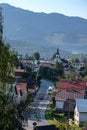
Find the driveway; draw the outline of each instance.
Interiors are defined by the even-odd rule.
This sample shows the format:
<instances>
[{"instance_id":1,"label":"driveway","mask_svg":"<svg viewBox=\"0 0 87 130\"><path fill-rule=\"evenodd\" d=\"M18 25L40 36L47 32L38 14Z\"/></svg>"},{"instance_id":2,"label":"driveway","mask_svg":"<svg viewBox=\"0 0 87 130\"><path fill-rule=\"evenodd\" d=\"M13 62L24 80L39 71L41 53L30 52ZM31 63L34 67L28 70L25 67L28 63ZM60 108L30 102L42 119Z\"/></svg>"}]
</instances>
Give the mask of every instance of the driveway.
<instances>
[{"instance_id":1,"label":"driveway","mask_svg":"<svg viewBox=\"0 0 87 130\"><path fill-rule=\"evenodd\" d=\"M47 91L49 87L49 86L53 86L56 87L53 85L54 84L50 82L45 80L41 80L41 85L37 93L33 103L34 104L36 109L34 109L30 116L28 120L28 127L26 127L26 130L33 130L33 125L31 125L35 122L36 122L38 126L45 125L49 125L48 121L45 119L45 111L47 107L51 107L49 106L50 96L49 96ZM37 119L36 117L35 117L33 113L36 112Z\"/></svg>"}]
</instances>

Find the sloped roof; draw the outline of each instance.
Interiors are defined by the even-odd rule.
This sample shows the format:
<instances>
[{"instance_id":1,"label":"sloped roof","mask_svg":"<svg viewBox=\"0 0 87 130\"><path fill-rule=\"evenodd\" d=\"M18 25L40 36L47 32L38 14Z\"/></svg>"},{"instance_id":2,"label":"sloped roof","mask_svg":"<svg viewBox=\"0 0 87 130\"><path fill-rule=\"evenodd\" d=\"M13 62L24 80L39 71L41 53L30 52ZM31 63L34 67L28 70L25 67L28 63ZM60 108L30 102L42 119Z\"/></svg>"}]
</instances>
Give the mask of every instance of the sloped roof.
<instances>
[{"instance_id":1,"label":"sloped roof","mask_svg":"<svg viewBox=\"0 0 87 130\"><path fill-rule=\"evenodd\" d=\"M16 90L18 95L20 92L21 89L22 93L25 93L26 91L26 89L27 83L18 82L16 85Z\"/></svg>"},{"instance_id":2,"label":"sloped roof","mask_svg":"<svg viewBox=\"0 0 87 130\"><path fill-rule=\"evenodd\" d=\"M81 112L87 112L87 99L78 99L74 100L76 101L78 111Z\"/></svg>"},{"instance_id":3,"label":"sloped roof","mask_svg":"<svg viewBox=\"0 0 87 130\"><path fill-rule=\"evenodd\" d=\"M37 126L35 130L56 130L58 129L54 126L56 125L47 125L45 126Z\"/></svg>"},{"instance_id":4,"label":"sloped roof","mask_svg":"<svg viewBox=\"0 0 87 130\"><path fill-rule=\"evenodd\" d=\"M86 82L81 80L75 80L71 81L67 80L62 80L58 82L57 83L56 85L58 89L71 89L71 88L76 90L80 90L85 89L86 85Z\"/></svg>"},{"instance_id":5,"label":"sloped roof","mask_svg":"<svg viewBox=\"0 0 87 130\"><path fill-rule=\"evenodd\" d=\"M17 70L16 68L14 69L15 73L22 73L26 70L18 68Z\"/></svg>"},{"instance_id":6,"label":"sloped roof","mask_svg":"<svg viewBox=\"0 0 87 130\"><path fill-rule=\"evenodd\" d=\"M52 67L53 69L54 65L55 64L49 63L43 63L42 66L45 67Z\"/></svg>"},{"instance_id":7,"label":"sloped roof","mask_svg":"<svg viewBox=\"0 0 87 130\"><path fill-rule=\"evenodd\" d=\"M56 100L60 100L65 101L67 99L73 99L80 98L84 98L86 83L83 81L71 81L63 80L65 81L61 81L57 82L57 85L58 91L55 98Z\"/></svg>"},{"instance_id":8,"label":"sloped roof","mask_svg":"<svg viewBox=\"0 0 87 130\"><path fill-rule=\"evenodd\" d=\"M58 100L62 101L66 101L66 99L73 99L80 98L84 98L84 90L78 90L78 91L71 89L66 89L62 90L64 89L59 89L56 95L55 100L57 101Z\"/></svg>"}]
</instances>

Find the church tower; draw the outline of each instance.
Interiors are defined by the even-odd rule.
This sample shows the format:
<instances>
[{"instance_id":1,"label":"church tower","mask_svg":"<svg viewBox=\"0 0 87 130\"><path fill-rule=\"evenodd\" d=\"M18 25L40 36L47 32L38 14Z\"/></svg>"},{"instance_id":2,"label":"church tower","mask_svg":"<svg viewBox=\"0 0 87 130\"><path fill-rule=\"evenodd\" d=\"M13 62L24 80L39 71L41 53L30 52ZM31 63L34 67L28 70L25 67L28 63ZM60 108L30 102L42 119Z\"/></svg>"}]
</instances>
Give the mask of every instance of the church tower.
<instances>
[{"instance_id":1,"label":"church tower","mask_svg":"<svg viewBox=\"0 0 87 130\"><path fill-rule=\"evenodd\" d=\"M59 53L59 49L57 49L56 56L56 62L61 62L60 54Z\"/></svg>"}]
</instances>

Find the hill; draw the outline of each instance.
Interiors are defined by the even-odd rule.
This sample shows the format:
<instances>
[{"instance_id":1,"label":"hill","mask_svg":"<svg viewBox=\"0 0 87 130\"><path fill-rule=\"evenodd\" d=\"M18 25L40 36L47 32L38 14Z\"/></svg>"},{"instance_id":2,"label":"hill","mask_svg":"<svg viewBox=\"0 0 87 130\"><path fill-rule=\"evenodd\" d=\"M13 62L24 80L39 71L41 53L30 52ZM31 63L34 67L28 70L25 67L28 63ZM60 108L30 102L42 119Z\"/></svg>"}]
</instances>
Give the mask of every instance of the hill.
<instances>
[{"instance_id":1,"label":"hill","mask_svg":"<svg viewBox=\"0 0 87 130\"><path fill-rule=\"evenodd\" d=\"M22 44L27 43L32 43L32 44L41 48L42 46L58 48L58 47L72 52L85 52L86 54L87 42L87 19L85 19L78 17L70 17L60 14L56 13L52 13L48 14L41 12L43 13L37 13L32 11L26 10L22 10L24 9L14 7L7 4L0 4L0 5L2 8L3 15L4 19L4 25L3 23L4 29L4 37L6 37L8 39L15 41L23 41Z\"/></svg>"}]
</instances>

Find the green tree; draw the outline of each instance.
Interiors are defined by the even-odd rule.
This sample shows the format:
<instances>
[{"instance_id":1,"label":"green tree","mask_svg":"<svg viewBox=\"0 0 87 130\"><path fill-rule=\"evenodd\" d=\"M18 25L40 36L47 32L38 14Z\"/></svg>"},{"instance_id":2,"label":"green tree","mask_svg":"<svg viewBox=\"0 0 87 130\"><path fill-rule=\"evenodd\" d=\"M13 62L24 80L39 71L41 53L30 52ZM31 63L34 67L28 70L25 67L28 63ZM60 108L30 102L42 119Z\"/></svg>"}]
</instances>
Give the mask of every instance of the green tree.
<instances>
[{"instance_id":1,"label":"green tree","mask_svg":"<svg viewBox=\"0 0 87 130\"><path fill-rule=\"evenodd\" d=\"M40 56L39 52L36 52L33 54L35 59L38 60L40 60Z\"/></svg>"},{"instance_id":2,"label":"green tree","mask_svg":"<svg viewBox=\"0 0 87 130\"><path fill-rule=\"evenodd\" d=\"M58 62L56 64L56 68L55 68L60 77L63 77L64 72L63 65L62 63Z\"/></svg>"},{"instance_id":3,"label":"green tree","mask_svg":"<svg viewBox=\"0 0 87 130\"><path fill-rule=\"evenodd\" d=\"M56 57L56 53L54 53L51 58L53 61Z\"/></svg>"},{"instance_id":4,"label":"green tree","mask_svg":"<svg viewBox=\"0 0 87 130\"><path fill-rule=\"evenodd\" d=\"M58 79L59 74L56 70L56 69L50 67L44 66L46 67L40 67L39 73L41 76L42 77L49 80L53 81L57 81Z\"/></svg>"},{"instance_id":5,"label":"green tree","mask_svg":"<svg viewBox=\"0 0 87 130\"><path fill-rule=\"evenodd\" d=\"M5 45L3 39L3 33L2 29L3 31L2 24L2 16L0 11L0 129L3 130L15 130L17 127L16 128L17 124L17 109L15 109L16 107L14 103L13 102L12 91L12 87L11 85L13 81L13 68L16 61L14 60L16 60L16 56L13 51L10 50L10 46L9 45ZM9 85L10 82L10 87Z\"/></svg>"},{"instance_id":6,"label":"green tree","mask_svg":"<svg viewBox=\"0 0 87 130\"><path fill-rule=\"evenodd\" d=\"M83 77L87 76L87 65L85 65L85 66L80 68L80 75Z\"/></svg>"},{"instance_id":7,"label":"green tree","mask_svg":"<svg viewBox=\"0 0 87 130\"><path fill-rule=\"evenodd\" d=\"M26 52L25 57L26 58L24 59L29 60L29 56Z\"/></svg>"},{"instance_id":8,"label":"green tree","mask_svg":"<svg viewBox=\"0 0 87 130\"><path fill-rule=\"evenodd\" d=\"M83 124L84 127L87 128L87 119Z\"/></svg>"},{"instance_id":9,"label":"green tree","mask_svg":"<svg viewBox=\"0 0 87 130\"><path fill-rule=\"evenodd\" d=\"M27 110L26 117L27 117L28 114L30 114L32 106L31 107L29 103L32 101L32 93L28 93L26 98L27 99L23 101L19 104L18 105L14 103L13 96L13 89L12 85L14 78L13 79L14 73L13 68L17 61L18 60L14 51L11 50L9 45L4 44L3 35L2 21L2 17L0 14L0 37L1 35L0 40L0 129L3 130L15 130L22 125L20 121L22 121L24 119L23 112L25 112ZM29 108L27 109L27 107L29 104Z\"/></svg>"},{"instance_id":10,"label":"green tree","mask_svg":"<svg viewBox=\"0 0 87 130\"><path fill-rule=\"evenodd\" d=\"M13 100L10 92L11 92L10 88L11 90L11 87L7 87L6 89L5 85L4 87L2 83L2 86L0 83L0 129L3 130L12 130L13 129L14 130L15 129L17 125L17 121L16 117L17 113L17 109L13 109L16 108L15 104L13 104Z\"/></svg>"},{"instance_id":11,"label":"green tree","mask_svg":"<svg viewBox=\"0 0 87 130\"><path fill-rule=\"evenodd\" d=\"M80 62L79 59L80 58L78 58L74 56L72 57L71 58L72 63L79 63Z\"/></svg>"},{"instance_id":12,"label":"green tree","mask_svg":"<svg viewBox=\"0 0 87 130\"><path fill-rule=\"evenodd\" d=\"M68 75L67 73L66 78L71 80L75 79L75 71L73 67L70 67L69 70Z\"/></svg>"}]
</instances>

